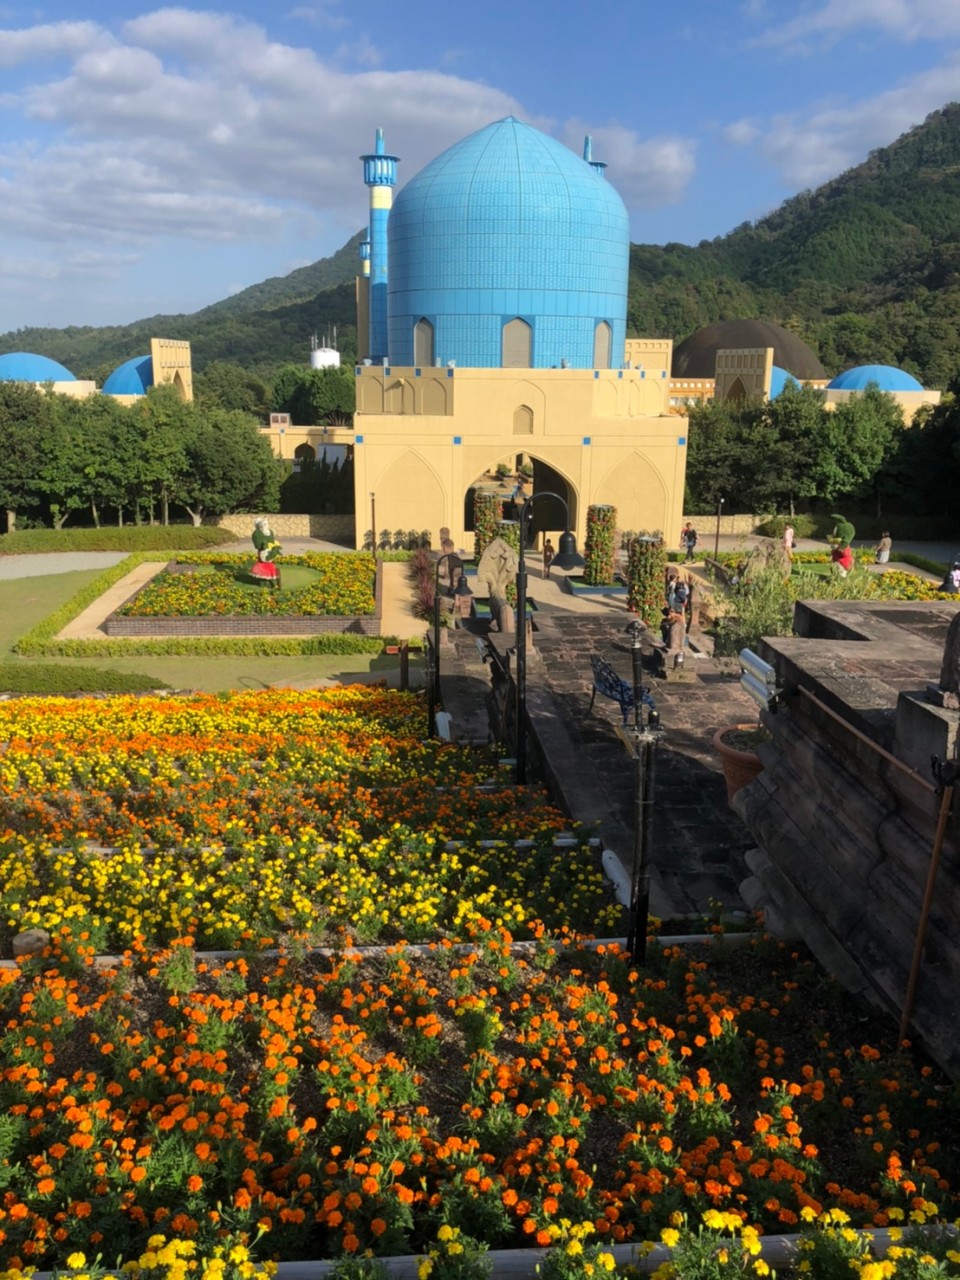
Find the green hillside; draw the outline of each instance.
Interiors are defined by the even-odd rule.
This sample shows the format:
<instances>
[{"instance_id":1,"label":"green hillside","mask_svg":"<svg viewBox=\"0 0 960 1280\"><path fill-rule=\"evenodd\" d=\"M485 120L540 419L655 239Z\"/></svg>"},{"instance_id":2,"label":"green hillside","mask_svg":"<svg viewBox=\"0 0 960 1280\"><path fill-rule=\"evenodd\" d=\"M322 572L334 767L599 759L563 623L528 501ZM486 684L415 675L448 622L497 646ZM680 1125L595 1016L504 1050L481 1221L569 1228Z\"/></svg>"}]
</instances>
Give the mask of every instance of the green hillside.
<instances>
[{"instance_id":1,"label":"green hillside","mask_svg":"<svg viewBox=\"0 0 960 1280\"><path fill-rule=\"evenodd\" d=\"M764 218L694 247L677 244L632 246L628 314L630 333L681 339L697 328L720 319L755 317L776 321L796 331L816 350L828 372L866 361L902 366L930 386L945 386L960 361L960 105L952 103L860 165L813 191L801 193ZM0 336L0 352L29 349L61 361L79 376L102 377L120 362L145 351L151 335L190 339L197 372L215 360L239 363L266 380L284 362L306 363L312 334L336 328L346 362L356 356L353 278L357 267L357 236L331 257L282 277L272 278L191 315L153 317L131 325L105 328L25 329Z\"/></svg>"}]
</instances>

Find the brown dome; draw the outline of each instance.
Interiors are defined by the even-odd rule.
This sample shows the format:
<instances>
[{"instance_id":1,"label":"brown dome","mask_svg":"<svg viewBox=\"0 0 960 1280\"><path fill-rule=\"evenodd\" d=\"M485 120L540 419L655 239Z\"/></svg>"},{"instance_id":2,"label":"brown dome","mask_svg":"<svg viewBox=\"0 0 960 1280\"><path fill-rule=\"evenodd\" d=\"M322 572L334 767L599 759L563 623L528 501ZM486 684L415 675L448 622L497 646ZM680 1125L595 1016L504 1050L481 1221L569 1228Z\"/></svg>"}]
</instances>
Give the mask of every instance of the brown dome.
<instances>
[{"instance_id":1,"label":"brown dome","mask_svg":"<svg viewBox=\"0 0 960 1280\"><path fill-rule=\"evenodd\" d=\"M676 346L673 353L672 374L673 378L713 378L715 374L716 354L719 349L774 348L773 363L801 380L820 380L826 377L823 367L810 347L794 334L775 323L753 319L739 319L714 323L699 329Z\"/></svg>"}]
</instances>

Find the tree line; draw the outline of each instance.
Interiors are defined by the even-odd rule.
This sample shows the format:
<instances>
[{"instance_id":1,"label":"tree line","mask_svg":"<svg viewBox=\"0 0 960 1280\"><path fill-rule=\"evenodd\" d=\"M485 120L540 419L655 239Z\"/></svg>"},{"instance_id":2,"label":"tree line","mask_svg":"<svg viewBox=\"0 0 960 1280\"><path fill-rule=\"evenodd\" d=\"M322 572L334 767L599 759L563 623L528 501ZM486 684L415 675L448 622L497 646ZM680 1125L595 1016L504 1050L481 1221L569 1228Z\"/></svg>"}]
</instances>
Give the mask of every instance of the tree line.
<instances>
[{"instance_id":1,"label":"tree line","mask_svg":"<svg viewBox=\"0 0 960 1280\"><path fill-rule=\"evenodd\" d=\"M62 527L71 517L98 525L109 516L118 523L169 523L172 511L184 511L195 525L232 511L248 509L276 510L285 469L260 431L257 419L242 411L184 402L173 387L155 387L130 407L101 394L79 400L15 382L0 382L0 507L6 508L8 531L18 522Z\"/></svg>"},{"instance_id":2,"label":"tree line","mask_svg":"<svg viewBox=\"0 0 960 1280\"><path fill-rule=\"evenodd\" d=\"M778 512L792 514L845 503L878 516L895 512L955 519L960 472L960 374L952 380L939 406L920 409L908 427L896 399L873 386L828 411L821 391L788 383L779 396L767 402L710 402L690 409L687 472L689 510L714 511L722 498L726 512Z\"/></svg>"}]
</instances>

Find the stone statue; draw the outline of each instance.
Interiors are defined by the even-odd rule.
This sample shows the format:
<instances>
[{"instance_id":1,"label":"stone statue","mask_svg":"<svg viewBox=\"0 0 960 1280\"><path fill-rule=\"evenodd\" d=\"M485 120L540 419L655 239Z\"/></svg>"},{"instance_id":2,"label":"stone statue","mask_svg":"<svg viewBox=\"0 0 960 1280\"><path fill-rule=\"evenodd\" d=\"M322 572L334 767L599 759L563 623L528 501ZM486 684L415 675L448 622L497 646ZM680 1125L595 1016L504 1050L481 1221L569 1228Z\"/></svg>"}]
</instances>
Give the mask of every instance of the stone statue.
<instances>
[{"instance_id":1,"label":"stone statue","mask_svg":"<svg viewBox=\"0 0 960 1280\"><path fill-rule=\"evenodd\" d=\"M476 575L482 589L485 585L490 604L491 616L501 632L513 631L513 610L507 601L507 588L510 583L515 583L518 565L518 552L504 540L497 537L488 544L479 561Z\"/></svg>"},{"instance_id":2,"label":"stone statue","mask_svg":"<svg viewBox=\"0 0 960 1280\"><path fill-rule=\"evenodd\" d=\"M960 611L953 618L948 628L945 640L939 685L928 684L927 689L927 697L929 701L946 709L960 710Z\"/></svg>"},{"instance_id":3,"label":"stone statue","mask_svg":"<svg viewBox=\"0 0 960 1280\"><path fill-rule=\"evenodd\" d=\"M746 583L755 582L767 569L778 569L786 579L791 573L791 559L780 540L769 538L761 538L749 554L740 575L740 581Z\"/></svg>"}]
</instances>

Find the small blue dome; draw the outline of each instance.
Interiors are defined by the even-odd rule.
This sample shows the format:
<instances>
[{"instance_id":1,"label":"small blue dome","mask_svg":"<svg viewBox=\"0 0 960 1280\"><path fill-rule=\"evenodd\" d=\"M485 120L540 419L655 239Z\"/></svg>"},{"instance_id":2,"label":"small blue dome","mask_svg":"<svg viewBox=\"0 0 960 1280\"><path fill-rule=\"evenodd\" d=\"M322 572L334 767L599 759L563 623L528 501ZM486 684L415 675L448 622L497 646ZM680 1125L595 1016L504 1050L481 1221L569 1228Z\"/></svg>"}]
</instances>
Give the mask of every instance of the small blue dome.
<instances>
[{"instance_id":1,"label":"small blue dome","mask_svg":"<svg viewBox=\"0 0 960 1280\"><path fill-rule=\"evenodd\" d=\"M770 400L780 395L788 383L799 388L800 384L795 376L779 366L775 365L772 368L770 388Z\"/></svg>"},{"instance_id":2,"label":"small blue dome","mask_svg":"<svg viewBox=\"0 0 960 1280\"><path fill-rule=\"evenodd\" d=\"M501 367L504 362L504 327L518 319L529 328L529 358L508 360L531 367L619 367L623 362L629 258L629 222L623 200L593 162L525 123L508 116L461 140L432 161L399 191L389 217L388 343L391 363L414 365L416 325L425 320L432 333L434 359L470 367Z\"/></svg>"},{"instance_id":3,"label":"small blue dome","mask_svg":"<svg viewBox=\"0 0 960 1280\"><path fill-rule=\"evenodd\" d=\"M0 380L25 382L30 383L76 381L75 376L61 364L52 359L31 353L16 352L0 355Z\"/></svg>"},{"instance_id":4,"label":"small blue dome","mask_svg":"<svg viewBox=\"0 0 960 1280\"><path fill-rule=\"evenodd\" d=\"M883 392L921 391L924 389L919 381L901 369L891 366L874 364L855 367L840 374L828 384L827 390L863 391L871 384L875 385Z\"/></svg>"},{"instance_id":5,"label":"small blue dome","mask_svg":"<svg viewBox=\"0 0 960 1280\"><path fill-rule=\"evenodd\" d=\"M143 395L153 384L152 356L146 355L130 359L113 371L106 380L102 388L103 394L114 395Z\"/></svg>"}]
</instances>

